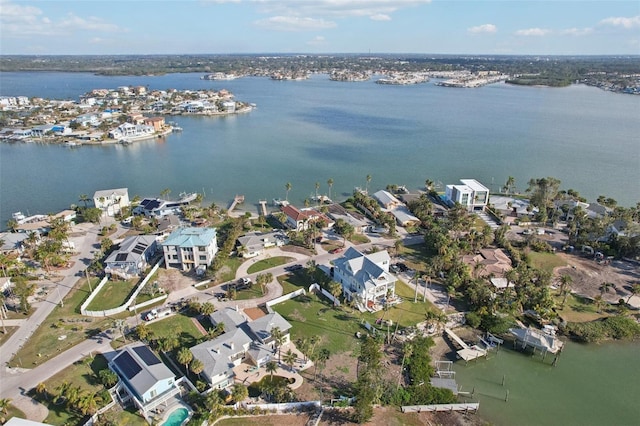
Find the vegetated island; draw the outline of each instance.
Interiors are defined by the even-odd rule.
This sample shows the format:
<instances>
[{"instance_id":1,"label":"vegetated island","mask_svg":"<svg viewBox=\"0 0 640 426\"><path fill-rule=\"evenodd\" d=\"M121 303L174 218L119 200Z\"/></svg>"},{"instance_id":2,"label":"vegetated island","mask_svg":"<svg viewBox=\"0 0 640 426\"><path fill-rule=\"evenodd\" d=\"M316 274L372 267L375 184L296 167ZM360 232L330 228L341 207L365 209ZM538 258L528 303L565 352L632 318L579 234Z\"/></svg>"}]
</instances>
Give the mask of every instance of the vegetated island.
<instances>
[{"instance_id":1,"label":"vegetated island","mask_svg":"<svg viewBox=\"0 0 640 426\"><path fill-rule=\"evenodd\" d=\"M1 55L0 71L64 71L91 72L103 75L157 75L171 73L203 73L223 77L256 76L284 80L306 79L309 74L321 73L329 75L333 81L363 81L374 75L392 76L399 73L424 73L460 71L478 75L491 71L510 77L506 81L513 84L563 87L577 82L619 93L640 94L640 56L543 56L471 55L467 56L412 54L400 55L392 54L312 55L307 54L247 55L129 55L97 56L61 56Z\"/></svg>"}]
</instances>

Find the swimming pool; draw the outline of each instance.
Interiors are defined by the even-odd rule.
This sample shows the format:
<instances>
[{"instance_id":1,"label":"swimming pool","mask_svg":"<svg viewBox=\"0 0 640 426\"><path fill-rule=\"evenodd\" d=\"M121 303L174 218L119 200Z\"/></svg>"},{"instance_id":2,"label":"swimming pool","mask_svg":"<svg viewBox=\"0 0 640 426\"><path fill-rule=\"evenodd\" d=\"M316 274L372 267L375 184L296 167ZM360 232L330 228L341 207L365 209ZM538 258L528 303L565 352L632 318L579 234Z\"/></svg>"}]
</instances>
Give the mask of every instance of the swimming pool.
<instances>
[{"instance_id":1,"label":"swimming pool","mask_svg":"<svg viewBox=\"0 0 640 426\"><path fill-rule=\"evenodd\" d=\"M180 426L188 418L189 414L188 410L184 408L178 408L172 412L164 423L162 423L162 426Z\"/></svg>"}]
</instances>

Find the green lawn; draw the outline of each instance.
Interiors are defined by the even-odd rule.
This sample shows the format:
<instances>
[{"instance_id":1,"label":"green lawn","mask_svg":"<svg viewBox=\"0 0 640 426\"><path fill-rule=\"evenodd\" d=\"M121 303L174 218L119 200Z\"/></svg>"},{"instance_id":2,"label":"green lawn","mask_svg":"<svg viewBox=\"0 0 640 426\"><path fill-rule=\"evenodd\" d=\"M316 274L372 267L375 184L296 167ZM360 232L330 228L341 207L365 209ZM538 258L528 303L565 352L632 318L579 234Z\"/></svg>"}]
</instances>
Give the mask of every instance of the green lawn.
<instances>
[{"instance_id":1,"label":"green lawn","mask_svg":"<svg viewBox=\"0 0 640 426\"><path fill-rule=\"evenodd\" d=\"M587 322L596 320L608 316L606 313L606 309L607 305L603 305L602 312L597 312L596 306L592 300L575 295L569 294L567 297L565 306L563 310L558 309L557 312L564 320L571 322ZM557 296L555 298L557 307L561 305L563 297Z\"/></svg>"},{"instance_id":2,"label":"green lawn","mask_svg":"<svg viewBox=\"0 0 640 426\"><path fill-rule=\"evenodd\" d=\"M254 284L251 288L241 290L236 292L236 296L235 300L248 300L262 297L263 295L262 291L259 285Z\"/></svg>"},{"instance_id":3,"label":"green lawn","mask_svg":"<svg viewBox=\"0 0 640 426\"><path fill-rule=\"evenodd\" d=\"M67 382L73 387L79 387L84 390L94 393L104 390L104 386L100 382L97 375L100 370L107 368L107 361L102 355L98 354L92 359L86 358L71 365L62 371L48 379L45 383L46 391L49 395L49 397L36 396L38 400L47 406L49 413L44 422L48 424L56 425L69 424L80 424L83 417L81 414L70 410L63 404L54 404L52 396L55 392L56 387L60 386L63 382ZM108 400L99 404L100 407L106 405L109 401Z\"/></svg>"},{"instance_id":4,"label":"green lawn","mask_svg":"<svg viewBox=\"0 0 640 426\"><path fill-rule=\"evenodd\" d=\"M268 269L288 263L294 260L294 258L283 256L278 256L274 257L268 258L258 261L252 265L247 270L248 274L252 274Z\"/></svg>"},{"instance_id":5,"label":"green lawn","mask_svg":"<svg viewBox=\"0 0 640 426\"><path fill-rule=\"evenodd\" d=\"M355 336L355 331L365 331L360 324L358 313L349 313L339 308L335 309L332 303L323 297L312 294L297 297L291 300L276 305L272 307L292 324L291 340L313 336L320 336L320 341L317 350L323 348L327 349L333 354L351 351L356 347L357 340Z\"/></svg>"},{"instance_id":6,"label":"green lawn","mask_svg":"<svg viewBox=\"0 0 640 426\"><path fill-rule=\"evenodd\" d=\"M243 263L244 259L233 256L235 257L230 257L225 261L224 265L221 269L216 275L214 282L221 283L235 280L237 270L242 263Z\"/></svg>"},{"instance_id":7,"label":"green lawn","mask_svg":"<svg viewBox=\"0 0 640 426\"><path fill-rule=\"evenodd\" d=\"M134 291L139 280L137 279L126 281L108 281L87 307L87 310L94 311L100 311L118 307L124 304L128 299L133 291Z\"/></svg>"},{"instance_id":8,"label":"green lawn","mask_svg":"<svg viewBox=\"0 0 640 426\"><path fill-rule=\"evenodd\" d=\"M57 306L34 333L27 343L10 362L10 366L28 368L36 365L83 341L89 336L112 327L114 318L127 318L131 313L126 312L110 318L86 317L80 314L80 306L89 294L89 286L85 279L80 279L64 300L64 306ZM93 289L97 284L99 279L91 279Z\"/></svg>"},{"instance_id":9,"label":"green lawn","mask_svg":"<svg viewBox=\"0 0 640 426\"><path fill-rule=\"evenodd\" d=\"M198 339L202 339L203 335L193 322L192 318L182 314L177 314L168 317L162 320L148 325L149 329L153 332L153 338L163 338L172 336L176 336L180 339L181 346L190 347L197 344Z\"/></svg>"},{"instance_id":10,"label":"green lawn","mask_svg":"<svg viewBox=\"0 0 640 426\"><path fill-rule=\"evenodd\" d=\"M528 256L529 256L532 266L538 269L546 270L550 273L557 267L567 266L567 263L558 256L552 253L544 253L531 251Z\"/></svg>"},{"instance_id":11,"label":"green lawn","mask_svg":"<svg viewBox=\"0 0 640 426\"><path fill-rule=\"evenodd\" d=\"M20 327L4 327L5 330L6 328L6 334L3 330L1 331L0 332L0 346L8 339L12 336L11 335Z\"/></svg>"},{"instance_id":12,"label":"green lawn","mask_svg":"<svg viewBox=\"0 0 640 426\"><path fill-rule=\"evenodd\" d=\"M372 324L379 318L386 320L392 320L394 324L398 324L402 327L409 327L425 320L425 315L427 310L437 311L437 309L429 300L423 301L423 289L419 287L417 302L413 303L415 292L408 285L401 281L397 281L395 290L396 294L402 298L405 302L393 306L387 311L382 310L376 313L362 313L363 317Z\"/></svg>"}]
</instances>

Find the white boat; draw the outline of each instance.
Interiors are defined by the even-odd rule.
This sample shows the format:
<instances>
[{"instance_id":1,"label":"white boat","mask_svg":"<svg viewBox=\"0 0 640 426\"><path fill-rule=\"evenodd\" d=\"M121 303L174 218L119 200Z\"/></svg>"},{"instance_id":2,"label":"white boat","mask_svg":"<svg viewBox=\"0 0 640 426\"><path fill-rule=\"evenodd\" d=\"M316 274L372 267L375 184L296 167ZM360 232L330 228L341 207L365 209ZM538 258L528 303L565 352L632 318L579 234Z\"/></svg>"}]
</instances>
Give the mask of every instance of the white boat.
<instances>
[{"instance_id":1,"label":"white boat","mask_svg":"<svg viewBox=\"0 0 640 426\"><path fill-rule=\"evenodd\" d=\"M290 204L289 203L287 200L282 200L278 198L274 198L272 201L273 201L273 205L281 207L284 207Z\"/></svg>"},{"instance_id":2,"label":"white boat","mask_svg":"<svg viewBox=\"0 0 640 426\"><path fill-rule=\"evenodd\" d=\"M310 197L312 201L317 201L321 203L326 203L331 204L333 203L331 199L328 196L324 195L313 195Z\"/></svg>"}]
</instances>

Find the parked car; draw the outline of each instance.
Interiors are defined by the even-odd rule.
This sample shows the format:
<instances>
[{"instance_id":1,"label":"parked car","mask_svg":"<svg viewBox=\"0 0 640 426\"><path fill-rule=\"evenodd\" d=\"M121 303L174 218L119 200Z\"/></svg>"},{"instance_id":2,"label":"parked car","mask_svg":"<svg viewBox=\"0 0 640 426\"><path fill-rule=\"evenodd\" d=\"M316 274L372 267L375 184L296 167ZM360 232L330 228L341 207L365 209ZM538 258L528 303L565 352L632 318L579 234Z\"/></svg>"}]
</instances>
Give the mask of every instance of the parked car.
<instances>
[{"instance_id":1,"label":"parked car","mask_svg":"<svg viewBox=\"0 0 640 426\"><path fill-rule=\"evenodd\" d=\"M302 269L304 267L300 264L295 264L285 267L286 272L287 271L292 272Z\"/></svg>"},{"instance_id":2,"label":"parked car","mask_svg":"<svg viewBox=\"0 0 640 426\"><path fill-rule=\"evenodd\" d=\"M344 250L342 249L344 248L339 247L335 248L331 250L330 249L330 253L335 254L340 253Z\"/></svg>"}]
</instances>

